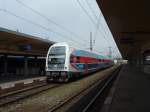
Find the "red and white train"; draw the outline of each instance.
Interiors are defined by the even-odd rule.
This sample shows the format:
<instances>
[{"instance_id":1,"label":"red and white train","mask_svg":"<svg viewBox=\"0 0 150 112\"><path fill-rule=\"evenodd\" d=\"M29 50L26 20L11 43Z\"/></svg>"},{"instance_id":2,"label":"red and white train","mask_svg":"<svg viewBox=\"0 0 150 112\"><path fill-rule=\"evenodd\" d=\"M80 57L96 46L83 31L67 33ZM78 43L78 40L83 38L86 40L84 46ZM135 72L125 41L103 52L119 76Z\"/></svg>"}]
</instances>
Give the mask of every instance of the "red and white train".
<instances>
[{"instance_id":1,"label":"red and white train","mask_svg":"<svg viewBox=\"0 0 150 112\"><path fill-rule=\"evenodd\" d=\"M97 53L92 52L90 51L82 50L71 47L66 43L56 43L50 47L47 54L46 63L46 72L48 81L52 81L67 82L69 79L77 77L83 76L96 71L103 68L109 67L113 65L113 61Z\"/></svg>"}]
</instances>

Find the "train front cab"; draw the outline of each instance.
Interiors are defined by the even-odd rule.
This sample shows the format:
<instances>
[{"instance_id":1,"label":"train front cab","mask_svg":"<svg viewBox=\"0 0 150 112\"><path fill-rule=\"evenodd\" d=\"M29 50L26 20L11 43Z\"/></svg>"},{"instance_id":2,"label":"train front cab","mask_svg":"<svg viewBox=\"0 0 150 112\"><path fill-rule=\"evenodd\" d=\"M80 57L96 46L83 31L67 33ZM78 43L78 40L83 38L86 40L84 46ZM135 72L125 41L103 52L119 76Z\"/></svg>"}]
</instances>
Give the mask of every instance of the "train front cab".
<instances>
[{"instance_id":1,"label":"train front cab","mask_svg":"<svg viewBox=\"0 0 150 112\"><path fill-rule=\"evenodd\" d=\"M56 44L50 47L50 48L47 55L46 64L46 69L47 81L50 82L54 81L61 82L67 82L69 79L70 78L68 74L68 54L69 50L67 45L64 43L58 44L60 43Z\"/></svg>"}]
</instances>

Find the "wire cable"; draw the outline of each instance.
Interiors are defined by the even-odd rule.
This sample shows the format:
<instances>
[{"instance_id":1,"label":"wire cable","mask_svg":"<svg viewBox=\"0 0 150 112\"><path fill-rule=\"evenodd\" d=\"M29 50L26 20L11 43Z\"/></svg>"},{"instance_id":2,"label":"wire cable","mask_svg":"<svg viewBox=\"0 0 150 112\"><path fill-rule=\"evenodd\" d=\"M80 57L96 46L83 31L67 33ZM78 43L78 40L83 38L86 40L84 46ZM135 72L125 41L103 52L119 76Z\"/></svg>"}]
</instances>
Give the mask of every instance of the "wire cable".
<instances>
[{"instance_id":1,"label":"wire cable","mask_svg":"<svg viewBox=\"0 0 150 112\"><path fill-rule=\"evenodd\" d=\"M103 31L104 31L105 34L104 35L107 35L107 38L106 37L107 41L109 41L108 38L109 36L106 34L108 34L103 26L104 25L100 25L100 19L99 21L100 17L104 16L102 14L101 12L98 19L98 17L97 17L95 13L88 0L85 0L87 4L93 15L97 21L97 23L95 35L94 41L95 43L96 39L97 32L100 26L101 26ZM109 44L110 44L110 43L109 42Z\"/></svg>"},{"instance_id":2,"label":"wire cable","mask_svg":"<svg viewBox=\"0 0 150 112\"><path fill-rule=\"evenodd\" d=\"M101 26L103 31L104 31L105 34L103 35L107 35L108 38L109 36L108 37L109 33L107 33L106 29L102 26L104 25L99 25L100 23L100 17L103 16L101 12L100 13L99 18L97 17L92 7L91 6L91 5L88 0L85 0L87 4L93 15L98 22L97 23L98 27L97 25L96 31L94 37L94 42L93 47L94 47L96 40L97 35L96 37L97 33L97 32L100 26ZM107 38L107 40L109 43L109 44L113 43L109 41L111 40ZM106 28L109 30L110 30L108 27ZM106 23L106 22L105 21L105 23ZM102 23L101 22L101 24L102 24ZM106 26L107 26L107 25L106 24Z\"/></svg>"},{"instance_id":3,"label":"wire cable","mask_svg":"<svg viewBox=\"0 0 150 112\"><path fill-rule=\"evenodd\" d=\"M96 30L94 35L93 46L94 48L95 44L95 43L98 31L100 25L98 24L100 24L100 20L101 16L99 14L99 18L97 17L93 9L88 1L89 0L85 0L87 4L93 15L97 21Z\"/></svg>"},{"instance_id":4,"label":"wire cable","mask_svg":"<svg viewBox=\"0 0 150 112\"><path fill-rule=\"evenodd\" d=\"M83 6L80 2L79 0L76 0L79 5L89 18L94 25L97 26L96 24L88 12ZM103 32L98 28L97 28L99 32L103 35L103 37L109 46L113 43L110 43L107 37L106 38L107 32L105 30L104 26L103 28L104 32ZM104 25L98 25L102 27ZM102 15L101 12L100 14ZM96 41L95 39L94 41ZM104 33L106 34L103 34Z\"/></svg>"},{"instance_id":5,"label":"wire cable","mask_svg":"<svg viewBox=\"0 0 150 112\"><path fill-rule=\"evenodd\" d=\"M99 19L96 15L95 13L88 0L85 0L88 6L96 20L98 21Z\"/></svg>"},{"instance_id":6,"label":"wire cable","mask_svg":"<svg viewBox=\"0 0 150 112\"><path fill-rule=\"evenodd\" d=\"M89 18L94 25L97 26L96 24L90 15L87 11L82 5L79 0L76 0L79 5ZM103 35L103 37L106 41L109 46L109 43L107 39L101 30L98 31Z\"/></svg>"},{"instance_id":7,"label":"wire cable","mask_svg":"<svg viewBox=\"0 0 150 112\"><path fill-rule=\"evenodd\" d=\"M13 16L15 16L15 17L25 21L32 24L45 30L48 31L52 32L58 35L63 38L69 37L65 35L64 35L49 28L43 26L39 24L25 18L17 15L14 13L5 9L1 9L1 11L2 11ZM70 40L74 43L75 43L79 45L85 45L75 40ZM81 44L79 44L79 43L80 43Z\"/></svg>"},{"instance_id":8,"label":"wire cable","mask_svg":"<svg viewBox=\"0 0 150 112\"><path fill-rule=\"evenodd\" d=\"M21 1L20 0L16 0L16 2L17 2L30 10L38 15L43 18L47 21L55 25L61 29L65 31L70 33L71 34L75 37L78 37L84 41L88 41L86 40L84 40L79 36L73 32L69 30L63 26L57 23L53 20L49 18L43 14L36 10L27 5Z\"/></svg>"}]
</instances>

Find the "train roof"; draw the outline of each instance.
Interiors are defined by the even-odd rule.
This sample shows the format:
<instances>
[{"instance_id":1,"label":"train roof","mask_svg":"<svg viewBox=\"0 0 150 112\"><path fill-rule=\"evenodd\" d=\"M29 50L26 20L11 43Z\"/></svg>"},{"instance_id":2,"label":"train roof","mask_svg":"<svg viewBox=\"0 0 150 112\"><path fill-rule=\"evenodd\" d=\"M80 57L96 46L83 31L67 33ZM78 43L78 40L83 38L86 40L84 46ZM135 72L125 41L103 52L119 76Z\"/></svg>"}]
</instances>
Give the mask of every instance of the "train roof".
<instances>
[{"instance_id":1,"label":"train roof","mask_svg":"<svg viewBox=\"0 0 150 112\"><path fill-rule=\"evenodd\" d=\"M93 51L92 51L85 49L76 48L72 46L65 42L59 42L61 43L56 43L52 46L69 46L67 47L72 48L76 50L76 52L74 52L75 55L84 56L94 57L102 59L110 59L106 56L104 56L97 52Z\"/></svg>"},{"instance_id":2,"label":"train roof","mask_svg":"<svg viewBox=\"0 0 150 112\"><path fill-rule=\"evenodd\" d=\"M80 55L78 54L82 55L81 54L85 56L86 55L90 56L89 55L91 54L91 57L94 57L92 56L97 57L103 59L107 59L105 58L110 59L106 56L103 56L103 55L97 52L88 50L86 49L82 49L73 47L67 43L65 42L61 42L63 43L57 43L57 45L66 45L70 47L71 48L78 50L78 53L75 55Z\"/></svg>"}]
</instances>

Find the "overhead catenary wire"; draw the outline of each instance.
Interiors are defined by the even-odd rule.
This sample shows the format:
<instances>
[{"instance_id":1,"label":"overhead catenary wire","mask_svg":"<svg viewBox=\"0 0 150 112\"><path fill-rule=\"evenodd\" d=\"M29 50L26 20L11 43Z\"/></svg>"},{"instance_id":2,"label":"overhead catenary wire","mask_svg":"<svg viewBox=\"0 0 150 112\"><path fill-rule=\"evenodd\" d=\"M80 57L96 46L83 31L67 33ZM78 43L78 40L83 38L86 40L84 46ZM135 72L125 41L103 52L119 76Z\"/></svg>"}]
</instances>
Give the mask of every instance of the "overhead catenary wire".
<instances>
[{"instance_id":1,"label":"overhead catenary wire","mask_svg":"<svg viewBox=\"0 0 150 112\"><path fill-rule=\"evenodd\" d=\"M100 24L100 17L102 17L103 16L100 10L99 18L96 16L95 12L92 7L91 4L89 3L89 0L85 0L94 17L97 20L97 24L98 25L95 32L95 35L94 35L94 41L93 42L94 42L93 47L95 45L96 39L97 36L96 35L97 35L97 32L100 26L102 27L102 29L104 31L105 34L104 35L107 35L107 37L109 37L108 34L111 34L111 33L107 33L106 29L103 27L103 25L99 25ZM110 40L108 38L106 38L110 45L111 44L111 42L109 42ZM109 30L108 26L106 25L107 28ZM97 4L96 4L97 5ZM104 18L103 18L104 19ZM105 21L105 20L104 20ZM102 23L101 23L102 24Z\"/></svg>"},{"instance_id":2,"label":"overhead catenary wire","mask_svg":"<svg viewBox=\"0 0 150 112\"><path fill-rule=\"evenodd\" d=\"M96 26L96 24L94 20L92 18L88 12L83 6L80 2L79 0L76 0L79 5L89 18L94 25ZM101 30L98 31L103 35L103 37L107 43L109 45L110 45L107 39Z\"/></svg>"},{"instance_id":3,"label":"overhead catenary wire","mask_svg":"<svg viewBox=\"0 0 150 112\"><path fill-rule=\"evenodd\" d=\"M97 17L95 13L88 0L85 0L85 1L87 4L93 15L96 20L98 21L99 18ZM98 15L101 16L103 15Z\"/></svg>"},{"instance_id":4,"label":"overhead catenary wire","mask_svg":"<svg viewBox=\"0 0 150 112\"><path fill-rule=\"evenodd\" d=\"M102 29L104 31L105 35L107 35L107 37L110 37L108 36L109 33L106 32L106 29L103 27L103 25L99 25L100 24L100 20L99 19L100 19L100 17L102 17L103 16L102 13L100 12L99 16L100 16L99 18L96 15L92 7L91 7L91 4L89 3L89 0L85 0L94 17L95 17L96 20L99 21L98 24L99 27L101 26L102 27ZM98 27L96 30L99 29ZM96 40L93 40L96 41ZM101 24L103 24L101 23ZM108 40L108 41L110 41ZM107 26L107 25L106 25ZM107 27L108 28L108 27ZM97 33L97 32L96 32Z\"/></svg>"},{"instance_id":5,"label":"overhead catenary wire","mask_svg":"<svg viewBox=\"0 0 150 112\"><path fill-rule=\"evenodd\" d=\"M94 35L93 46L94 48L96 41L96 39L99 28L100 24L99 26L100 21L100 17L99 20L97 22L96 30Z\"/></svg>"},{"instance_id":6,"label":"overhead catenary wire","mask_svg":"<svg viewBox=\"0 0 150 112\"><path fill-rule=\"evenodd\" d=\"M79 5L89 18L94 25L95 25L95 22L94 21L88 12L82 5L79 0L76 0Z\"/></svg>"},{"instance_id":7,"label":"overhead catenary wire","mask_svg":"<svg viewBox=\"0 0 150 112\"><path fill-rule=\"evenodd\" d=\"M63 37L63 38L69 37L64 34L62 34L59 32L56 31L50 28L48 28L42 25L42 27L37 25L40 25L40 24L36 23L36 26L41 27L41 28L46 30L52 32L56 34L56 33L59 33L57 35L59 35L62 38ZM75 44L79 44L81 42L82 43L82 41L79 42L77 40L74 40L75 38L71 39L72 42L74 42ZM73 32L70 32L71 34L73 34ZM56 24L60 25L57 22ZM17 0L18 2L19 0ZM42 28L43 26L44 28ZM81 37L80 39L82 39ZM95 23L95 21L94 22ZM41 13L40 14L41 14ZM46 16L45 16L46 17ZM30 20L29 21L30 21ZM33 22L33 21L32 21ZM54 21L55 22L55 21ZM55 23L54 23L55 24ZM35 24L34 24L35 25ZM63 28L63 27L62 27ZM45 29L46 28L46 29ZM50 31L51 30L51 31ZM54 32L53 31L54 31ZM69 31L68 31L69 32Z\"/></svg>"},{"instance_id":8,"label":"overhead catenary wire","mask_svg":"<svg viewBox=\"0 0 150 112\"><path fill-rule=\"evenodd\" d=\"M88 0L85 0L87 4L93 15L97 21L96 30L94 35L93 46L94 47L97 35L98 30L100 25L99 26L101 15L99 15L99 18L97 17L93 9L89 3Z\"/></svg>"},{"instance_id":9,"label":"overhead catenary wire","mask_svg":"<svg viewBox=\"0 0 150 112\"><path fill-rule=\"evenodd\" d=\"M102 16L103 16L101 12L100 11L99 18L97 17L92 7L91 6L91 5L88 0L85 0L87 4L93 15L97 22L95 36L94 34L95 39L94 37L94 43L96 40L97 32L101 26L103 28L101 29L105 32L102 32L106 34L102 34L105 36L106 35L108 36L104 38L106 39L104 40L108 41L109 45L110 43L108 37L109 37L108 34L103 26L102 22L101 25L100 24L101 21L100 20Z\"/></svg>"},{"instance_id":10,"label":"overhead catenary wire","mask_svg":"<svg viewBox=\"0 0 150 112\"><path fill-rule=\"evenodd\" d=\"M23 20L36 26L39 27L47 31L49 31L54 33L60 36L60 37L65 38L69 36L64 35L51 29L41 25L35 22L31 21L31 20L29 20L23 17L19 16L14 13L8 10L5 9L0 9L0 11L2 11L8 14L9 14L16 17L16 18L19 18L19 19ZM82 45L83 44L75 40L72 40L72 42L76 43L76 44ZM83 45L84 45L84 44Z\"/></svg>"},{"instance_id":11,"label":"overhead catenary wire","mask_svg":"<svg viewBox=\"0 0 150 112\"><path fill-rule=\"evenodd\" d=\"M97 26L97 25L92 18L88 12L82 5L79 0L76 0L79 5L89 18L94 25ZM108 46L112 44L110 43L109 42L107 39L107 36L106 38L104 33L103 35L103 33L99 28L98 26L97 29L102 35L106 42L107 42Z\"/></svg>"},{"instance_id":12,"label":"overhead catenary wire","mask_svg":"<svg viewBox=\"0 0 150 112\"><path fill-rule=\"evenodd\" d=\"M38 11L27 5L21 1L20 0L16 0L17 2L30 10L38 15L43 18L47 21L55 25L61 29L69 33L75 37L78 37L85 42L86 41L88 40L85 40L75 33L71 31L65 27L59 24L53 20L43 14ZM71 37L70 36L70 38L71 38Z\"/></svg>"}]
</instances>

